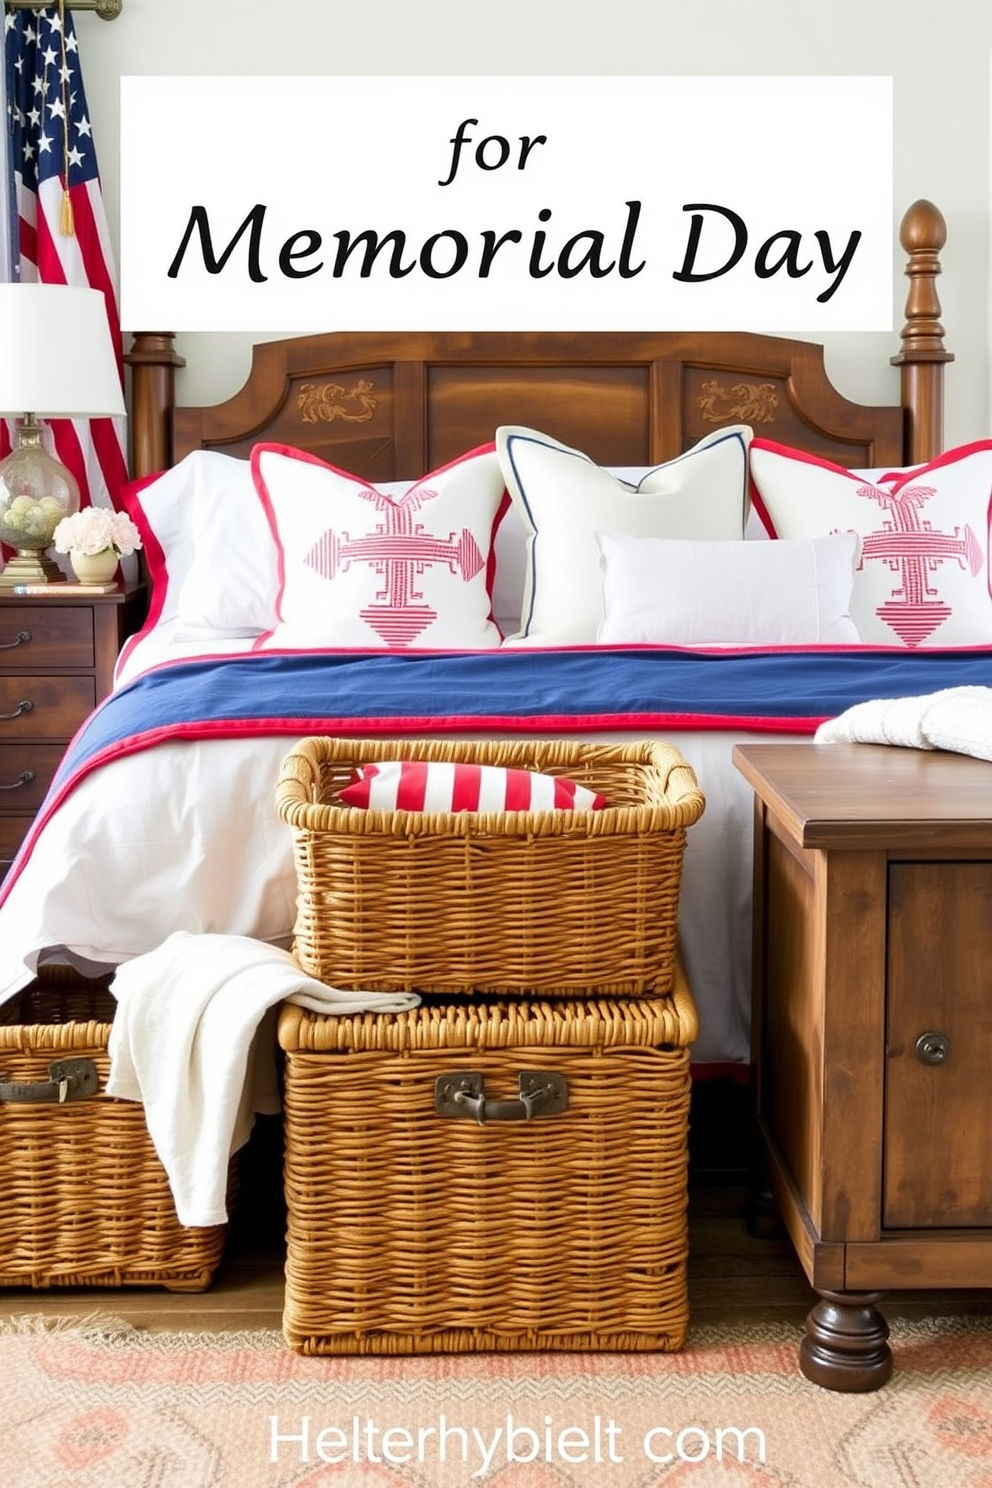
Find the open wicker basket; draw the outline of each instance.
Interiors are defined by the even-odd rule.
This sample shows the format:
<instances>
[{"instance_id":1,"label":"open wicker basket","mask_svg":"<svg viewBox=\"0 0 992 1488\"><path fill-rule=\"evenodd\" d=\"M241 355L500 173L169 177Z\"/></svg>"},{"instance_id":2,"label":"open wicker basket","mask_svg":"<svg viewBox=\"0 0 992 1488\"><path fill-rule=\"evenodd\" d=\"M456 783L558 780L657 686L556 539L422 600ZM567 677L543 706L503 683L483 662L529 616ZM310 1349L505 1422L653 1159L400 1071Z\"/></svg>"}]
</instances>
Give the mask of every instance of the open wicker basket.
<instances>
[{"instance_id":1,"label":"open wicker basket","mask_svg":"<svg viewBox=\"0 0 992 1488\"><path fill-rule=\"evenodd\" d=\"M86 1286L91 1287L158 1286L180 1292L206 1290L222 1257L226 1227L184 1228L179 1224L167 1178L149 1137L142 1104L108 1098L103 1092L109 1070L108 1043L116 1004L105 983L82 981L70 969L53 967L0 1008L0 1087L15 1087L10 1100L0 1097L0 1287ZM30 1098L51 1081L52 1062L87 1061L95 1071L93 1093L60 1103ZM16 1087L30 1087L27 1100Z\"/></svg>"},{"instance_id":2,"label":"open wicker basket","mask_svg":"<svg viewBox=\"0 0 992 1488\"><path fill-rule=\"evenodd\" d=\"M285 759L276 795L277 811L293 830L298 886L295 953L304 971L341 988L561 996L638 996L667 994L672 985L685 832L705 806L693 772L675 748L663 742L611 745L557 741L360 740L315 738L303 740ZM429 812L366 810L336 804L335 797L359 765L391 759L463 761L518 767L567 777L604 795L608 804L601 811Z\"/></svg>"},{"instance_id":3,"label":"open wicker basket","mask_svg":"<svg viewBox=\"0 0 992 1488\"><path fill-rule=\"evenodd\" d=\"M393 1354L508 1350L678 1350L688 1334L687 1130L690 1087L689 1046L697 1031L696 1009L679 967L671 995L663 998L560 1000L439 999L402 1014L325 1017L286 1003L279 1018L279 1042L285 1053L285 1183L288 1218L284 1335L293 1350L316 1354ZM527 1077L564 1086L565 1101L524 1120L513 1098ZM442 1090L472 1080L501 1110L481 1123L473 1110L453 1111Z\"/></svg>"}]
</instances>

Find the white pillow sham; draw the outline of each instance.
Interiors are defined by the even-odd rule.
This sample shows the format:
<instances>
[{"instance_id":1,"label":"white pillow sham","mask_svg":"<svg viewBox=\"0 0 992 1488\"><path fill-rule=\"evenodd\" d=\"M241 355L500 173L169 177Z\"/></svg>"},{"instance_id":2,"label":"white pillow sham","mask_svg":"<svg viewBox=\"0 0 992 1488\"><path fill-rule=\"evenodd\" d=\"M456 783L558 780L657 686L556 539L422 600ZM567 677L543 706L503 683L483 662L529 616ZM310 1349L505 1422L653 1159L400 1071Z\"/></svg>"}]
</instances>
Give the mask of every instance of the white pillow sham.
<instances>
[{"instance_id":1,"label":"white pillow sham","mask_svg":"<svg viewBox=\"0 0 992 1488\"><path fill-rule=\"evenodd\" d=\"M192 452L174 466L151 477L132 482L121 491L124 505L140 529L153 593L145 628L175 622L174 639L188 641L257 636L273 624L276 586L276 554L264 515L260 510L248 461L207 450Z\"/></svg>"},{"instance_id":2,"label":"white pillow sham","mask_svg":"<svg viewBox=\"0 0 992 1488\"><path fill-rule=\"evenodd\" d=\"M768 531L780 538L810 537L839 530L857 531L861 539L861 554L852 596L852 613L867 644L908 648L992 645L992 584L990 578L992 503L992 440L982 440L951 450L924 465L895 470L853 471L766 439L755 439L750 453L754 502Z\"/></svg>"},{"instance_id":3,"label":"white pillow sham","mask_svg":"<svg viewBox=\"0 0 992 1488\"><path fill-rule=\"evenodd\" d=\"M747 513L747 452L752 430L741 424L716 431L673 460L652 468L637 484L624 481L583 454L538 431L520 426L501 426L496 432L496 445L506 486L525 531L527 544L521 624L506 644L540 646L595 643L602 616L602 588L596 532L602 530L635 536L718 540L742 539Z\"/></svg>"},{"instance_id":4,"label":"white pillow sham","mask_svg":"<svg viewBox=\"0 0 992 1488\"><path fill-rule=\"evenodd\" d=\"M260 510L249 461L205 450L188 456L193 476L189 497L194 535L192 560L180 588L177 641L224 639L258 636L274 624L277 589L277 555L264 513Z\"/></svg>"},{"instance_id":5,"label":"white pillow sham","mask_svg":"<svg viewBox=\"0 0 992 1488\"><path fill-rule=\"evenodd\" d=\"M647 644L775 647L859 643L861 637L849 611L859 544L855 533L842 533L808 540L740 541L689 541L631 537L602 531L597 536L603 575L603 618L596 637L601 644Z\"/></svg>"},{"instance_id":6,"label":"white pillow sham","mask_svg":"<svg viewBox=\"0 0 992 1488\"><path fill-rule=\"evenodd\" d=\"M251 464L256 489L276 547L279 579L273 640L287 646L491 649L502 639L491 615L492 546L495 529L505 507L504 485L493 444L478 447L425 476L397 498L300 450L274 444L259 444L252 449Z\"/></svg>"}]
</instances>

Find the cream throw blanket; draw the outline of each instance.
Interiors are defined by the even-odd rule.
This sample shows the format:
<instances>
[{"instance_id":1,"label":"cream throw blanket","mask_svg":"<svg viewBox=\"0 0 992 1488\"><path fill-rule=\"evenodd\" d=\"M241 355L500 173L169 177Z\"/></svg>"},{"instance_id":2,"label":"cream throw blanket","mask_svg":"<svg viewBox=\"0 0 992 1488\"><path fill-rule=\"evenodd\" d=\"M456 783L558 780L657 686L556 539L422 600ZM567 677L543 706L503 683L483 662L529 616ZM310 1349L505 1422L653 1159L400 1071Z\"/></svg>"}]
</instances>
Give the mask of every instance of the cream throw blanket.
<instances>
[{"instance_id":1,"label":"cream throw blanket","mask_svg":"<svg viewBox=\"0 0 992 1488\"><path fill-rule=\"evenodd\" d=\"M992 760L992 688L968 686L947 689L920 696L867 701L853 706L837 717L822 724L814 736L817 742L843 741L890 744L921 749L941 749Z\"/></svg>"},{"instance_id":2,"label":"cream throw blanket","mask_svg":"<svg viewBox=\"0 0 992 1488\"><path fill-rule=\"evenodd\" d=\"M339 991L305 975L287 951L247 937L176 932L155 950L125 962L110 985L118 1004L108 1046L111 1064L106 1094L144 1103L148 1130L170 1182L179 1221L183 1226L210 1226L225 1223L228 1159L249 1137L255 1112L279 1111L275 1075L274 1009L285 999L326 1015L406 1010L419 1004L417 994Z\"/></svg>"}]
</instances>

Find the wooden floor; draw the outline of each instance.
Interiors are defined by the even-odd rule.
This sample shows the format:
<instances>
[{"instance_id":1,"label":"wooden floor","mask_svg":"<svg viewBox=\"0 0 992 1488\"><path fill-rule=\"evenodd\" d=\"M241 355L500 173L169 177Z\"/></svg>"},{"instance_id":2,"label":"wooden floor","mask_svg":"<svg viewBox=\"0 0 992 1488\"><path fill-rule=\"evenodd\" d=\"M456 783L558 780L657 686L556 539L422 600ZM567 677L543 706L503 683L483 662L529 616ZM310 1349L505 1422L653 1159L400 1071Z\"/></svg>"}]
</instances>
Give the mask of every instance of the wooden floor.
<instances>
[{"instance_id":1,"label":"wooden floor","mask_svg":"<svg viewBox=\"0 0 992 1488\"><path fill-rule=\"evenodd\" d=\"M160 1289L0 1291L0 1319L33 1315L76 1317L101 1312L125 1318L135 1326L155 1330L203 1330L280 1329L282 1320L284 1215L273 1175L278 1173L277 1127L259 1123L253 1143L256 1177L243 1183L240 1206L229 1232L226 1254L210 1290L201 1294L171 1294ZM690 1251L688 1267L691 1323L786 1320L800 1326L814 1299L788 1240L754 1239L745 1224L743 1173L697 1166L690 1187ZM963 1313L992 1314L992 1291L890 1292L882 1305L886 1317Z\"/></svg>"}]
</instances>

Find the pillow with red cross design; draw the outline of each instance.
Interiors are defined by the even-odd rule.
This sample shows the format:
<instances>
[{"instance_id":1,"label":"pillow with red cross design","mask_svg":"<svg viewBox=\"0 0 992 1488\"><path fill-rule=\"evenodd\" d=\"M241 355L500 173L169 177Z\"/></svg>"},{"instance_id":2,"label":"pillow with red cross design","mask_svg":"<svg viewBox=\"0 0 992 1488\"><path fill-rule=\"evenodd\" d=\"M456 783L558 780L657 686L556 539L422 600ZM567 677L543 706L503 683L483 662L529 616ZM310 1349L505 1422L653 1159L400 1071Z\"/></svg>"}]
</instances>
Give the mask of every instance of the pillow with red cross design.
<instances>
[{"instance_id":1,"label":"pillow with red cross design","mask_svg":"<svg viewBox=\"0 0 992 1488\"><path fill-rule=\"evenodd\" d=\"M909 649L992 645L992 595L989 572L990 520L992 513L992 440L979 441L949 451L927 464L900 470L850 471L805 453L756 437L750 448L751 501L770 537L809 538L846 530L857 533L860 540L850 611L865 644Z\"/></svg>"},{"instance_id":2,"label":"pillow with red cross design","mask_svg":"<svg viewBox=\"0 0 992 1488\"><path fill-rule=\"evenodd\" d=\"M400 495L390 494L303 451L277 444L258 444L250 453L253 480L273 535L277 556L276 626L265 641L292 648L485 649L498 647L502 638L491 614L494 533L508 503L494 445L481 446L425 476Z\"/></svg>"}]
</instances>

